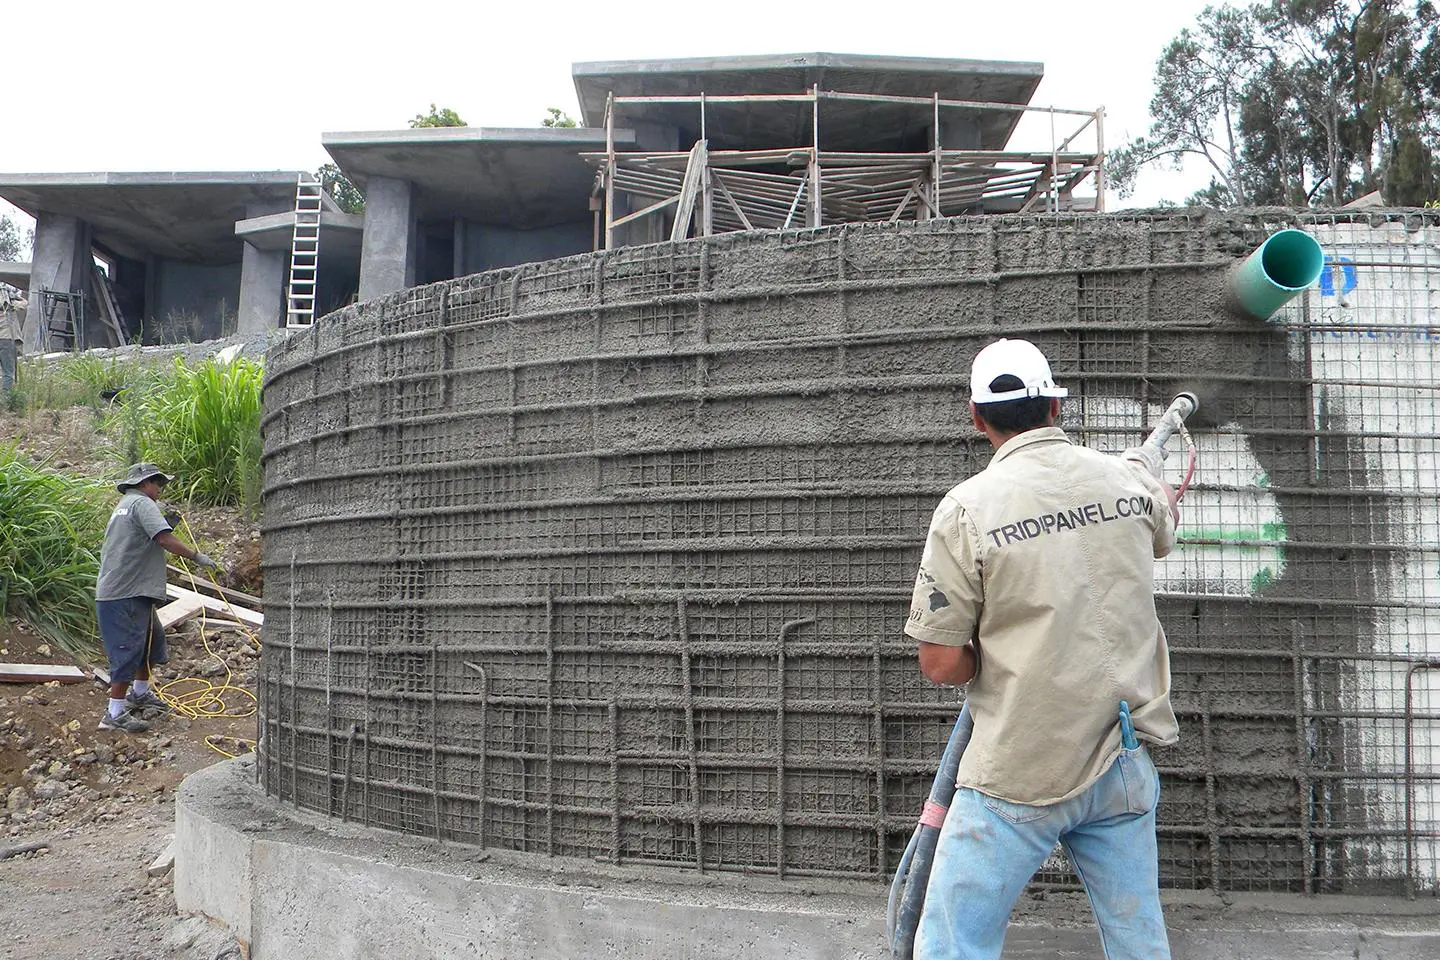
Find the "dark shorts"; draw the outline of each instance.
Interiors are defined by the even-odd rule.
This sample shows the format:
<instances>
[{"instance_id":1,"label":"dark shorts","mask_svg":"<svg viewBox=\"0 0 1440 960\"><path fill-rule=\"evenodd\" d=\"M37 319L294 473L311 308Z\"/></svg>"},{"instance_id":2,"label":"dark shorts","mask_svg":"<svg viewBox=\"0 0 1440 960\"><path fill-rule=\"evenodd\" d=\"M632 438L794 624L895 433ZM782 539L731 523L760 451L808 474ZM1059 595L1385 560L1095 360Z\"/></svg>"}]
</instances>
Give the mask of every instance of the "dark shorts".
<instances>
[{"instance_id":1,"label":"dark shorts","mask_svg":"<svg viewBox=\"0 0 1440 960\"><path fill-rule=\"evenodd\" d=\"M163 629L156 612L158 602L146 596L111 600L98 600L96 604L100 634L107 658L112 683L129 683L134 679L142 664L162 664L168 662L168 653Z\"/></svg>"}]
</instances>

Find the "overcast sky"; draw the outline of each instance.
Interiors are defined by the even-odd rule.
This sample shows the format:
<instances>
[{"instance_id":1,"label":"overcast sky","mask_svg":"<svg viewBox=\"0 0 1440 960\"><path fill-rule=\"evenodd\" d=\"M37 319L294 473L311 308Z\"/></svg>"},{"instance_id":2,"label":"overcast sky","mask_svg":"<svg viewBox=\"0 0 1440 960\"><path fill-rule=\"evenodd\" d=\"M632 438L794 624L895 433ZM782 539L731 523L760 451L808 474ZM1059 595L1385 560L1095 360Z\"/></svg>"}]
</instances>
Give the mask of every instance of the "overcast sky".
<instances>
[{"instance_id":1,"label":"overcast sky","mask_svg":"<svg viewBox=\"0 0 1440 960\"><path fill-rule=\"evenodd\" d=\"M16 1L0 19L11 113L0 142L0 172L149 171L311 169L328 160L319 142L322 131L397 129L432 102L453 108L472 126L534 126L552 105L578 115L569 66L573 61L816 52L1042 61L1046 75L1032 103L1087 109L1105 105L1107 144L1115 146L1146 130L1154 62L1166 43L1206 5L1205 0L1102 0L1088 4L1055 0L917 5L887 2L650 2L438 2L430 0L328 6L269 0L115 3L84 0ZM1195 165L1182 173L1147 171L1129 201L1110 197L1110 209L1182 199L1210 178ZM1023 125L1013 145L1049 149L1049 121L1035 118Z\"/></svg>"}]
</instances>

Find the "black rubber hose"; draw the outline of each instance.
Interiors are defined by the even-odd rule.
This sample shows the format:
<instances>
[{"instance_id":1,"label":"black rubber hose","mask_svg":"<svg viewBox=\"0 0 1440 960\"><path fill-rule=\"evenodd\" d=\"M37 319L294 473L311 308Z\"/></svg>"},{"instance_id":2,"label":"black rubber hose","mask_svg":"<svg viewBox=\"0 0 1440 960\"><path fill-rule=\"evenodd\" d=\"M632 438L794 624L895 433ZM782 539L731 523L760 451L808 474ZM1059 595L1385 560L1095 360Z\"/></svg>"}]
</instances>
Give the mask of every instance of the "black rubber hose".
<instances>
[{"instance_id":1,"label":"black rubber hose","mask_svg":"<svg viewBox=\"0 0 1440 960\"><path fill-rule=\"evenodd\" d=\"M894 885L902 888L898 910L890 927L891 955L894 960L912 960L914 945L941 826L925 824L923 816L897 872ZM954 796L959 764L973 732L973 721L967 703L963 706L946 746L929 795L929 805L947 810Z\"/></svg>"}]
</instances>

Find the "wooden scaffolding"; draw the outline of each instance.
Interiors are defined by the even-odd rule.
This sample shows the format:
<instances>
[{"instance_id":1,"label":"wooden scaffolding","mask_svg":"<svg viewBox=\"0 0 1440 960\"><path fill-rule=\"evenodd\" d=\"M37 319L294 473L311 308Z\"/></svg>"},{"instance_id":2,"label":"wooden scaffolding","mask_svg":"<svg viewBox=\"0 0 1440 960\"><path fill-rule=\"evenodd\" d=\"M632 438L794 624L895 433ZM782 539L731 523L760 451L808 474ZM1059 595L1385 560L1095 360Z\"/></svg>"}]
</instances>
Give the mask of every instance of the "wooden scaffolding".
<instances>
[{"instance_id":1,"label":"wooden scaffolding","mask_svg":"<svg viewBox=\"0 0 1440 960\"><path fill-rule=\"evenodd\" d=\"M670 218L672 240L729 231L807 227L846 222L882 222L956 215L1001 206L1014 212L1104 210L1104 109L1082 110L974 101L824 91L817 86L804 94L608 97L605 111L606 151L583 156L598 169L591 206L595 214L595 247L613 248L616 228L662 214ZM928 107L932 114L932 148L922 152L867 152L827 150L822 147L822 103L844 101ZM711 150L706 134L708 105L740 104L759 111L778 104L811 105L811 143L792 147L746 150ZM1052 146L1048 151L952 149L941 146L942 110L1049 114ZM701 135L689 152L616 152L617 117L625 108L658 104L695 106ZM1084 118L1068 137L1056 138L1057 118ZM1093 138L1093 150L1072 149L1087 131ZM1089 180L1095 197L1076 198L1075 189ZM627 195L621 200L637 207L617 210L617 193Z\"/></svg>"}]
</instances>

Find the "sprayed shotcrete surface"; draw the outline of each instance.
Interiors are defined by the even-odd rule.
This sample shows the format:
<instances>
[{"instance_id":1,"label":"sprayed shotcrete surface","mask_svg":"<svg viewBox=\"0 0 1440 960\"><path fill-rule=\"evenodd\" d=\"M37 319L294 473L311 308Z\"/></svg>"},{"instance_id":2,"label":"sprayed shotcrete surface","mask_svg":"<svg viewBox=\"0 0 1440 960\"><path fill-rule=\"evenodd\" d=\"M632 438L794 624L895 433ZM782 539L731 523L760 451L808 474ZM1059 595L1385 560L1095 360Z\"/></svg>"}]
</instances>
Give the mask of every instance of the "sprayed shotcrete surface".
<instances>
[{"instance_id":1,"label":"sprayed shotcrete surface","mask_svg":"<svg viewBox=\"0 0 1440 960\"><path fill-rule=\"evenodd\" d=\"M956 694L923 681L901 629L928 517L944 491L988 462L989 448L967 423L965 376L978 347L1002 334L1035 339L1072 392L1064 422L1080 442L1132 444L1177 388L1200 391L1206 428L1245 435L1279 505L1288 539L1285 571L1256 595L1223 595L1199 580L1163 595L1159 608L1172 644L1182 743L1156 755L1167 780L1161 827L1162 875L1167 886L1292 891L1369 889L1397 875L1355 869L1367 850L1364 784L1336 778L1353 744L1302 704L1337 698L1350 658L1369 649L1376 548L1387 541L1384 502L1348 495L1366 475L1356 430L1319 419L1303 346L1282 327L1240 321L1220 309L1223 274L1284 217L1143 216L997 217L719 237L550 261L419 288L333 314L270 352L265 400L265 550L267 617L262 681L263 783L268 793L337 818L467 844L678 868L883 879L895 869L957 708ZM1074 882L1062 861L1039 879Z\"/></svg>"}]
</instances>

